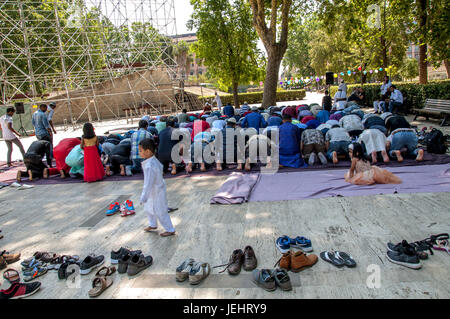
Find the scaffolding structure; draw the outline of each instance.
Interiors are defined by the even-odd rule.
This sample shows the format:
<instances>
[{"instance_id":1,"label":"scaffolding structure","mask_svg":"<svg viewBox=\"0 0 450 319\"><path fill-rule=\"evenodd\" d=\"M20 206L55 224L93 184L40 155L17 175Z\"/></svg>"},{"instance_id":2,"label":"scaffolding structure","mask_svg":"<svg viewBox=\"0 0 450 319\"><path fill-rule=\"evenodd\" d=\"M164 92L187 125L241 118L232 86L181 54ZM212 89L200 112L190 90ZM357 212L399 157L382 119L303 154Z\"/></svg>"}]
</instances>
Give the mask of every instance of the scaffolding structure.
<instances>
[{"instance_id":1,"label":"scaffolding structure","mask_svg":"<svg viewBox=\"0 0 450 319\"><path fill-rule=\"evenodd\" d=\"M161 105L165 107L164 111L169 112L178 111L173 90L176 79L176 61L172 53L172 35L176 35L175 0L2 0L0 6L0 104L10 105L17 100L33 103L41 101L54 102L65 107L68 113L67 120L76 123L87 113L92 120L91 110L95 110L95 119L99 121L106 117L120 118L121 108L111 106L111 101L104 98L112 98L123 107L136 109L143 106L161 112ZM121 87L119 91L114 89L120 83ZM127 83L127 89L122 88Z\"/></svg>"}]
</instances>

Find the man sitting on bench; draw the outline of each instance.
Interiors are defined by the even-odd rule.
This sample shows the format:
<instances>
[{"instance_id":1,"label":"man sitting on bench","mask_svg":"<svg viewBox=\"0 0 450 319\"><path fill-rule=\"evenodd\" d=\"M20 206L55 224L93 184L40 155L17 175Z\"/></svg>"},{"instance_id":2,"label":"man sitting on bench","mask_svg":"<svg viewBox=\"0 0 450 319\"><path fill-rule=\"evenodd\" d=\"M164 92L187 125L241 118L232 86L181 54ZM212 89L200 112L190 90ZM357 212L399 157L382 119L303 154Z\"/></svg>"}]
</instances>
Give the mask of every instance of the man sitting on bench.
<instances>
[{"instance_id":1,"label":"man sitting on bench","mask_svg":"<svg viewBox=\"0 0 450 319\"><path fill-rule=\"evenodd\" d=\"M403 100L404 102L403 96L400 90L397 89L395 85L392 85L389 89L389 90L391 93L389 104L389 112L393 113L394 109L397 111L399 108L403 106Z\"/></svg>"}]
</instances>

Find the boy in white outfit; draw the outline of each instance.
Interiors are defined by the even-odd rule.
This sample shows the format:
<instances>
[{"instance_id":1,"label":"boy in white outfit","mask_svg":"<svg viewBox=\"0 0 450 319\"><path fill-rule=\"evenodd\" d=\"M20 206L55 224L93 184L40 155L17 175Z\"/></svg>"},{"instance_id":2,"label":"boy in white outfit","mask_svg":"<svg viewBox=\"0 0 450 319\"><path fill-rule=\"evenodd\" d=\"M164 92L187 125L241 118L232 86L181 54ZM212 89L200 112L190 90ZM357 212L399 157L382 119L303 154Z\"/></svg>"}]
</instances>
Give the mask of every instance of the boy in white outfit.
<instances>
[{"instance_id":1,"label":"boy in white outfit","mask_svg":"<svg viewBox=\"0 0 450 319\"><path fill-rule=\"evenodd\" d=\"M166 185L163 176L163 166L154 155L155 153L155 142L151 139L143 139L139 145L139 156L145 160L142 163L142 167L144 174L144 186L140 200L141 205L144 204L144 209L148 216L149 222L149 226L143 230L150 232L157 229L157 219L166 231L162 233L159 236L166 237L175 235L175 231L168 212L168 206L166 192Z\"/></svg>"}]
</instances>

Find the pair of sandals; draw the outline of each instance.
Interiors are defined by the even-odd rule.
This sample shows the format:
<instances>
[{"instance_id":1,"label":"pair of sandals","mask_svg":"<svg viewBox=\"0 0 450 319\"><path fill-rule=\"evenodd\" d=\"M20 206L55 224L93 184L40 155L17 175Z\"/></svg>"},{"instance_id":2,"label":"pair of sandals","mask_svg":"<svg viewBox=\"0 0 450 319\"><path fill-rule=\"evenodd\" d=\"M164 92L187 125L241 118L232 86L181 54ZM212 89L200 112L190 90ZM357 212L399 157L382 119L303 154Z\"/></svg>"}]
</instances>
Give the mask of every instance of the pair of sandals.
<instances>
[{"instance_id":1,"label":"pair of sandals","mask_svg":"<svg viewBox=\"0 0 450 319\"><path fill-rule=\"evenodd\" d=\"M105 266L98 270L92 282L92 289L90 289L88 293L89 297L94 298L99 296L108 288L113 284L113 281L110 276L116 272L116 267L112 266L108 267Z\"/></svg>"},{"instance_id":2,"label":"pair of sandals","mask_svg":"<svg viewBox=\"0 0 450 319\"><path fill-rule=\"evenodd\" d=\"M211 271L211 267L209 263L203 262L197 262L191 258L184 261L176 270L176 282L185 282L188 278L191 285L197 285L201 283L201 282L208 277Z\"/></svg>"},{"instance_id":3,"label":"pair of sandals","mask_svg":"<svg viewBox=\"0 0 450 319\"><path fill-rule=\"evenodd\" d=\"M357 265L355 261L352 256L347 253L338 251L334 251L328 252L329 251L325 251L320 253L320 257L325 261L330 263L339 268L346 266L350 268L354 268Z\"/></svg>"}]
</instances>

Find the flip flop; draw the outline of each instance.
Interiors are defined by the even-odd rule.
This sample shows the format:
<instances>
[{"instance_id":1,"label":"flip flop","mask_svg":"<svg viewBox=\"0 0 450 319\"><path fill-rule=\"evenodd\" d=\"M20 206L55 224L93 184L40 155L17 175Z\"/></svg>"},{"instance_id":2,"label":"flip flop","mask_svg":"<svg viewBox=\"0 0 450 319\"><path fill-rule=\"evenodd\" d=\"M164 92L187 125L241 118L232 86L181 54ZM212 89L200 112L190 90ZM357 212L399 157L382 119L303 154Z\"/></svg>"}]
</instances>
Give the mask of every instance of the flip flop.
<instances>
[{"instance_id":1,"label":"flip flop","mask_svg":"<svg viewBox=\"0 0 450 319\"><path fill-rule=\"evenodd\" d=\"M346 266L351 268L356 267L356 263L352 257L348 254L347 253L338 251L339 252L335 252L335 257L343 261Z\"/></svg>"},{"instance_id":2,"label":"flip flop","mask_svg":"<svg viewBox=\"0 0 450 319\"><path fill-rule=\"evenodd\" d=\"M19 272L13 269L7 269L3 274L3 278L5 279L12 284L20 281L20 277Z\"/></svg>"},{"instance_id":3,"label":"flip flop","mask_svg":"<svg viewBox=\"0 0 450 319\"><path fill-rule=\"evenodd\" d=\"M97 272L95 276L96 277L105 277L110 276L116 272L116 267L112 266L108 267L104 266L105 267L100 268Z\"/></svg>"},{"instance_id":4,"label":"flip flop","mask_svg":"<svg viewBox=\"0 0 450 319\"><path fill-rule=\"evenodd\" d=\"M435 250L446 251L449 255L450 253L449 241L445 239L441 240L437 239L439 240L436 240L436 244L433 245L433 249Z\"/></svg>"},{"instance_id":5,"label":"flip flop","mask_svg":"<svg viewBox=\"0 0 450 319\"><path fill-rule=\"evenodd\" d=\"M327 252L325 251L320 253L320 257L325 261L330 263L337 267L343 267L345 264L343 260L339 259L336 257L334 252Z\"/></svg>"},{"instance_id":6,"label":"flip flop","mask_svg":"<svg viewBox=\"0 0 450 319\"><path fill-rule=\"evenodd\" d=\"M95 277L92 283L92 287L93 287L88 293L89 297L93 298L96 297L100 296L105 290L111 286L113 282L111 278L109 277Z\"/></svg>"},{"instance_id":7,"label":"flip flop","mask_svg":"<svg viewBox=\"0 0 450 319\"><path fill-rule=\"evenodd\" d=\"M29 272L24 272L25 277L23 281L28 282L34 280L34 279L44 275L48 272L48 269L45 267L37 267Z\"/></svg>"}]
</instances>

